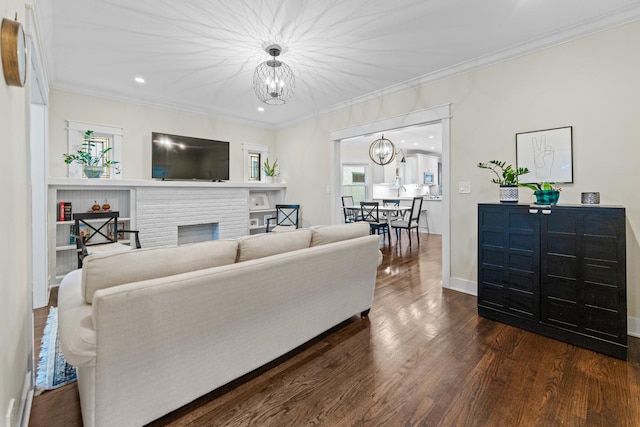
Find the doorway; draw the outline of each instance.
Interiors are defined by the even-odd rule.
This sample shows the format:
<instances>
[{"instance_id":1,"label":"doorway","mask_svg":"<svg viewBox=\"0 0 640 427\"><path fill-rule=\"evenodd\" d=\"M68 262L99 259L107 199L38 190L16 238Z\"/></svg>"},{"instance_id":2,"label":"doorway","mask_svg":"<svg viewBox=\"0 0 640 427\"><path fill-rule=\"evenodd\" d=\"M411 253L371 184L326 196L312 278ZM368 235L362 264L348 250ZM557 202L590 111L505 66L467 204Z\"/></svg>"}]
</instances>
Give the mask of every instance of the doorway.
<instances>
[{"instance_id":1,"label":"doorway","mask_svg":"<svg viewBox=\"0 0 640 427\"><path fill-rule=\"evenodd\" d=\"M332 142L333 176L331 204L334 214L333 223L339 223L341 219L339 207L342 187L341 176L342 165L341 152L341 144L347 140L364 135L372 136L387 131L401 128L421 125L440 124L442 133L442 146L441 163L438 167L439 178L442 184L439 189L442 196L441 206L442 212L442 287L450 287L450 153L450 104L422 110L403 115L332 132L330 138Z\"/></svg>"}]
</instances>

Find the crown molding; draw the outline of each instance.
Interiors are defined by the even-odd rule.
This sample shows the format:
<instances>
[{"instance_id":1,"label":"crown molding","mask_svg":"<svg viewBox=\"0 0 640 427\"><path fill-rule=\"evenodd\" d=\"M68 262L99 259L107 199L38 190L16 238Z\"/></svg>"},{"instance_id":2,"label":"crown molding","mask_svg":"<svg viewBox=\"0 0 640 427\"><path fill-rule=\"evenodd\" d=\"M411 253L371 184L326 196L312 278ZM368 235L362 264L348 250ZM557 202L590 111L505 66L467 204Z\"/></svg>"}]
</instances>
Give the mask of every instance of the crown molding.
<instances>
[{"instance_id":1,"label":"crown molding","mask_svg":"<svg viewBox=\"0 0 640 427\"><path fill-rule=\"evenodd\" d=\"M253 121L248 119L226 113L219 110L206 110L188 106L180 103L157 101L151 101L125 96L121 96L107 95L100 91L91 89L84 87L73 86L68 84L58 83L51 87L52 89L84 96L89 96L116 102L120 102L168 111L188 114L206 117L237 124L254 127L267 130L276 130L280 126L257 120Z\"/></svg>"}]
</instances>

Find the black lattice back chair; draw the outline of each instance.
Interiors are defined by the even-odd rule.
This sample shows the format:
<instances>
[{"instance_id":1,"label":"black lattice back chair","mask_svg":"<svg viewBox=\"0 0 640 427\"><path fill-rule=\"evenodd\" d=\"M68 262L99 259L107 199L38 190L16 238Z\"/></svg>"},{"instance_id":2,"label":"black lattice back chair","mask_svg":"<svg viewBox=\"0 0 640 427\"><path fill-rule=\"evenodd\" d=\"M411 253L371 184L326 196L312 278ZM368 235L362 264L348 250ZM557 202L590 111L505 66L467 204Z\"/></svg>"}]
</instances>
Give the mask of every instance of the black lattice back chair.
<instances>
[{"instance_id":1,"label":"black lattice back chair","mask_svg":"<svg viewBox=\"0 0 640 427\"><path fill-rule=\"evenodd\" d=\"M297 229L299 226L299 217L300 205L276 205L276 217L271 217L266 219L266 232L276 232L291 231Z\"/></svg>"},{"instance_id":2,"label":"black lattice back chair","mask_svg":"<svg viewBox=\"0 0 640 427\"><path fill-rule=\"evenodd\" d=\"M385 216L386 218L389 222L395 220L401 219L402 217L400 211L388 211ZM400 206L400 199L383 199L382 204L383 202L383 206L388 207L392 206L396 207Z\"/></svg>"},{"instance_id":3,"label":"black lattice back chair","mask_svg":"<svg viewBox=\"0 0 640 427\"><path fill-rule=\"evenodd\" d=\"M420 243L419 222L419 217L421 212L423 197L414 197L411 210L409 216L407 220L403 220L393 221L390 224L394 229L396 233L397 241L400 242L401 236L401 230L406 228L409 238L409 246L411 246L411 230L415 228L418 241L418 245Z\"/></svg>"},{"instance_id":4,"label":"black lattice back chair","mask_svg":"<svg viewBox=\"0 0 640 427\"><path fill-rule=\"evenodd\" d=\"M79 213L73 214L75 230L74 234L78 255L78 268L82 268L83 259L87 256L93 253L118 252L134 249L134 246L118 243L119 234L133 234L135 247L137 249L141 248L138 231L118 228L118 224L119 212L115 211L113 212L97 212Z\"/></svg>"},{"instance_id":5,"label":"black lattice back chair","mask_svg":"<svg viewBox=\"0 0 640 427\"><path fill-rule=\"evenodd\" d=\"M389 245L391 245L391 238L389 224L386 219L379 217L379 202L360 202L361 210L362 220L368 222L370 226L370 234L383 234L388 237Z\"/></svg>"}]
</instances>

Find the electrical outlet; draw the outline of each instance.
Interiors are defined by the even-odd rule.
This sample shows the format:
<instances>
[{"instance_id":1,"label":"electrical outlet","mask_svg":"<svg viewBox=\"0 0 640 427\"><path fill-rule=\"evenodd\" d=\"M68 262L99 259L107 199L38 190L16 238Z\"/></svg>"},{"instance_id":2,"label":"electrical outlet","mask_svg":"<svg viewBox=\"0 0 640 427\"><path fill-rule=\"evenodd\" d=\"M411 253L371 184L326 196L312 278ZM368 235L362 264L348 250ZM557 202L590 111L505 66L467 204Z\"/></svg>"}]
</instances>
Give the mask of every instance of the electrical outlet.
<instances>
[{"instance_id":1,"label":"electrical outlet","mask_svg":"<svg viewBox=\"0 0 640 427\"><path fill-rule=\"evenodd\" d=\"M5 425L8 427L13 427L15 422L15 399L12 398L9 403L6 413L5 418Z\"/></svg>"},{"instance_id":2,"label":"electrical outlet","mask_svg":"<svg viewBox=\"0 0 640 427\"><path fill-rule=\"evenodd\" d=\"M470 194L471 192L471 183L469 182L459 182L459 193L462 194Z\"/></svg>"}]
</instances>

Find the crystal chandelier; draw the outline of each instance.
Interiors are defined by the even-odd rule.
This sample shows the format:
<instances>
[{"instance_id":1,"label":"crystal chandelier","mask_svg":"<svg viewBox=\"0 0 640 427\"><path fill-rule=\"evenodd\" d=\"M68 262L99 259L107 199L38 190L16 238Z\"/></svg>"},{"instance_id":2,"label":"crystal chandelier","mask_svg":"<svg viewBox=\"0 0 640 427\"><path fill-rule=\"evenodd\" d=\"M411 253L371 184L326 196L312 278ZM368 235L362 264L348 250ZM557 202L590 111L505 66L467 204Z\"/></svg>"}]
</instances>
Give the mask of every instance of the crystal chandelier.
<instances>
[{"instance_id":1,"label":"crystal chandelier","mask_svg":"<svg viewBox=\"0 0 640 427\"><path fill-rule=\"evenodd\" d=\"M276 59L280 54L282 50L279 45L275 44L267 47L265 50L273 59L260 63L254 73L253 83L255 93L260 100L270 105L281 105L287 102L292 95L295 84L295 80L293 72L289 66L283 62Z\"/></svg>"},{"instance_id":2,"label":"crystal chandelier","mask_svg":"<svg viewBox=\"0 0 640 427\"><path fill-rule=\"evenodd\" d=\"M376 140L370 145L369 152L370 157L373 162L379 165L386 165L390 163L394 160L396 156L396 152L394 144L388 139L384 138L384 133L381 138Z\"/></svg>"}]
</instances>

